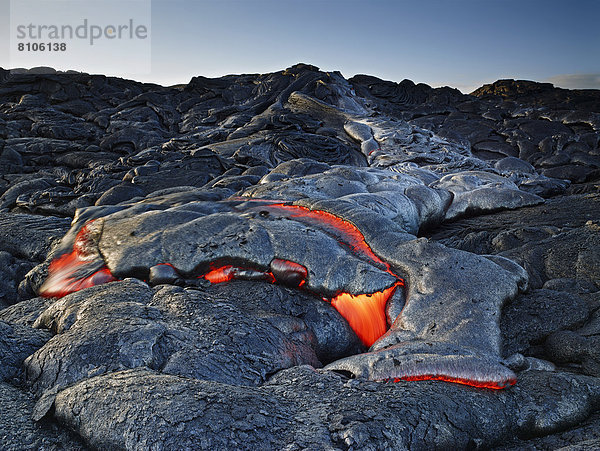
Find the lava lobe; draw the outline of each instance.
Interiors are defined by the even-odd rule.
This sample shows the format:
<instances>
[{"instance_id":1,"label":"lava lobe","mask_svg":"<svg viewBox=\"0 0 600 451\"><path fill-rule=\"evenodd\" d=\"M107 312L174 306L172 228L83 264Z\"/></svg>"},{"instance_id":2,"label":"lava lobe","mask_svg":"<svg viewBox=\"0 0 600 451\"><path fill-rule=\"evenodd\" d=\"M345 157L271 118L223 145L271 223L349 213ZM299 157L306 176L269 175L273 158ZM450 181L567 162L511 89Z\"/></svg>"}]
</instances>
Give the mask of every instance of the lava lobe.
<instances>
[{"instance_id":1,"label":"lava lobe","mask_svg":"<svg viewBox=\"0 0 600 451\"><path fill-rule=\"evenodd\" d=\"M353 294L342 291L337 292L331 297L310 289L307 282L310 276L310 270L298 262L276 257L271 260L268 270L261 270L258 266L210 263L210 270L198 277L213 283L224 283L235 279L250 280L258 280L299 289L306 289L330 304L344 317L365 346L369 347L385 333L389 326L386 316L386 304L397 289L404 286L404 281L392 271L389 265L374 254L361 233L353 224L325 211L311 210L305 207L280 203L265 204L249 201L249 205L258 204L262 215L270 212L286 219L304 224L308 227L315 227L334 237L340 246L359 259L393 276L396 281L384 290L371 293ZM98 241L103 229L98 222L92 220L85 224L75 239L72 251L59 257L52 262L49 268L49 277L40 289L40 295L47 297L61 297L72 292L88 287L118 280L103 262L98 250ZM171 263L162 262L150 267L150 276L156 274L156 281L168 281L177 270Z\"/></svg>"}]
</instances>

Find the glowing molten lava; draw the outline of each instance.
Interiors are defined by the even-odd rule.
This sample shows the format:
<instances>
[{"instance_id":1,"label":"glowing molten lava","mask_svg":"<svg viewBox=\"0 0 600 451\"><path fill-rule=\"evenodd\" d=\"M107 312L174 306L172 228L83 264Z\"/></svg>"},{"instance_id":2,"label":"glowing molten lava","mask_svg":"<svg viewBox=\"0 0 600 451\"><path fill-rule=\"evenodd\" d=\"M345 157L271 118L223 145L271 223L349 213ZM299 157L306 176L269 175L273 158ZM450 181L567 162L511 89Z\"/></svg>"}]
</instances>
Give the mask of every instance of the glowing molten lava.
<instances>
[{"instance_id":1,"label":"glowing molten lava","mask_svg":"<svg viewBox=\"0 0 600 451\"><path fill-rule=\"evenodd\" d=\"M378 257L366 242L362 233L355 225L331 213L320 210L312 210L306 207L258 199L248 201L262 204L259 208L305 224L314 226L334 236L340 244L348 248L352 253L394 276L398 280L392 286L380 292L354 295L342 292L331 299L322 298L333 306L346 320L365 346L369 347L387 331L388 327L385 308L388 301L398 287L404 286L404 281L391 271L389 264ZM270 271L260 273L263 280L296 288L306 287L308 272L304 266L292 261L275 258L270 265ZM213 283L221 283L236 279L248 279L251 273L253 279L257 279L257 271L227 265L213 269L201 277Z\"/></svg>"},{"instance_id":2,"label":"glowing molten lava","mask_svg":"<svg viewBox=\"0 0 600 451\"><path fill-rule=\"evenodd\" d=\"M44 297L62 297L73 292L86 288L118 280L111 273L97 254L96 240L101 230L96 222L90 221L80 230L75 239L72 252L62 255L51 262L48 269L48 277L39 290L39 294Z\"/></svg>"},{"instance_id":3,"label":"glowing molten lava","mask_svg":"<svg viewBox=\"0 0 600 451\"><path fill-rule=\"evenodd\" d=\"M399 282L384 291L371 294L352 295L346 293L342 293L334 297L331 301L331 305L346 319L353 330L364 344L369 347L376 341L386 332L388 328L385 308L388 300L393 294L398 286L403 286L403 282Z\"/></svg>"},{"instance_id":4,"label":"glowing molten lava","mask_svg":"<svg viewBox=\"0 0 600 451\"><path fill-rule=\"evenodd\" d=\"M204 275L203 277L207 280L214 284L221 283L233 280L235 277L236 268L231 265L227 265L222 267L212 270Z\"/></svg>"},{"instance_id":5,"label":"glowing molten lava","mask_svg":"<svg viewBox=\"0 0 600 451\"><path fill-rule=\"evenodd\" d=\"M118 280L110 272L106 266L102 265L99 269L95 266L91 266L95 269L91 274L89 269L86 270L86 266L89 267L89 261L82 259L76 250L68 254L65 254L54 260L49 267L49 276L39 290L39 294L44 297L62 297L66 295L82 289Z\"/></svg>"},{"instance_id":6,"label":"glowing molten lava","mask_svg":"<svg viewBox=\"0 0 600 451\"><path fill-rule=\"evenodd\" d=\"M354 295L341 292L331 299L325 299L344 317L363 343L369 347L386 332L388 327L385 311L386 304L397 288L404 285L403 281L391 271L390 266L373 253L359 229L351 223L325 211L310 209L306 207L268 201L268 204L261 207L293 220L317 227L335 237L341 245L346 246L351 252L392 275L398 280L395 284L381 292ZM110 272L97 252L97 243L102 227L100 222L90 221L78 233L71 253L63 255L52 262L49 268L49 276L40 290L40 295L48 297L60 297L78 290L100 284L117 280ZM269 272L229 265L213 268L201 277L213 283L224 283L235 279L260 280L296 288L306 288L308 271L303 265L289 260L275 258L271 261ZM266 201L257 200L261 204Z\"/></svg>"},{"instance_id":7,"label":"glowing molten lava","mask_svg":"<svg viewBox=\"0 0 600 451\"><path fill-rule=\"evenodd\" d=\"M397 287L404 286L404 281L391 271L389 264L378 257L366 242L362 233L354 224L326 211L318 210L311 210L307 207L277 203L261 207L278 213L284 216L310 225L314 225L334 235L340 243L348 247L354 254L367 259L375 266L384 270L395 277L398 281L392 286L381 292L366 294L353 295L346 293L340 293L330 300L332 306L346 319L351 327L364 344L369 347L387 331L388 327L385 309L387 302L394 293Z\"/></svg>"},{"instance_id":8,"label":"glowing molten lava","mask_svg":"<svg viewBox=\"0 0 600 451\"><path fill-rule=\"evenodd\" d=\"M394 378L392 382L400 382L401 380L408 381L423 381L425 380L442 381L461 384L479 388L484 388L497 390L507 388L505 387L515 385L517 379L510 379L503 383L491 381L480 381L472 379L461 378L445 376L446 375L440 375L422 374L424 375L407 376L399 378Z\"/></svg>"},{"instance_id":9,"label":"glowing molten lava","mask_svg":"<svg viewBox=\"0 0 600 451\"><path fill-rule=\"evenodd\" d=\"M365 346L369 347L386 332L388 328L385 308L388 301L398 287L402 287L404 283L400 280L392 286L381 292L366 294L353 295L346 293L340 293L331 299L323 298L324 301L329 302L346 320ZM281 284L293 287L302 288L306 285L307 270L302 265L288 260L274 259L271 264L272 270L268 272L260 272L227 265L212 270L201 277L214 284L227 282L236 279L248 279L247 275L251 275L256 280L259 273L262 280L275 284Z\"/></svg>"},{"instance_id":10,"label":"glowing molten lava","mask_svg":"<svg viewBox=\"0 0 600 451\"><path fill-rule=\"evenodd\" d=\"M362 342L369 348L388 330L386 305L397 289L404 287L404 281L392 271L390 265L375 255L358 228L351 223L325 211L309 209L305 207L263 200L251 200L264 209L299 222L316 227L332 236L355 255L395 277L393 285L380 292L361 294L338 293L332 299L322 298L333 306L346 320ZM106 266L97 248L102 226L99 222L89 221L78 233L71 252L56 258L49 266L48 277L40 289L40 295L47 297L60 297L82 289L117 280ZM270 263L269 270L248 268L229 265L218 267L211 265L209 271L200 277L215 284L227 282L236 279L259 280L301 289L308 288L309 271L303 265L289 260L274 258ZM436 374L437 370L429 368L420 374L412 374L387 380L400 381L441 380L480 388L501 389L516 383L514 378L484 380L480 377L467 377ZM178 276L175 268L168 263L161 263L154 266L158 279ZM173 268L172 272L163 270L169 266Z\"/></svg>"}]
</instances>

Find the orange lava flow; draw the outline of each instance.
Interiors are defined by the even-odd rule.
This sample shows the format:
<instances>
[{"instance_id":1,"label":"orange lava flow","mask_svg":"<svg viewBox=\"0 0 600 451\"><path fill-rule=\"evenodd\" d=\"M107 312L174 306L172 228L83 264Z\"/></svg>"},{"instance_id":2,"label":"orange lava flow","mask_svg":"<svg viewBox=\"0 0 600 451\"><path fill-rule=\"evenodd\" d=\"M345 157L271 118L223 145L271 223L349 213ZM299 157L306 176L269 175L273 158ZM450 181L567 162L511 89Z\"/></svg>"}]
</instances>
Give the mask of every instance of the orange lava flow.
<instances>
[{"instance_id":1,"label":"orange lava flow","mask_svg":"<svg viewBox=\"0 0 600 451\"><path fill-rule=\"evenodd\" d=\"M80 258L77 252L75 251L65 254L54 260L50 265L48 270L49 276L39 290L39 294L43 297L62 297L66 295L82 289L118 280L114 277L106 266L102 267L89 276L82 278L77 278L74 274L83 266L88 262Z\"/></svg>"},{"instance_id":2,"label":"orange lava flow","mask_svg":"<svg viewBox=\"0 0 600 451\"><path fill-rule=\"evenodd\" d=\"M336 296L331 300L331 304L348 322L350 326L365 345L369 347L383 335L388 329L385 308L388 300L393 294L398 286L402 286L403 282L398 282L384 291L371 294L350 295L352 294L342 293Z\"/></svg>"},{"instance_id":3,"label":"orange lava flow","mask_svg":"<svg viewBox=\"0 0 600 451\"><path fill-rule=\"evenodd\" d=\"M355 225L331 213L320 210L312 210L307 207L270 202L264 208L272 210L292 219L319 227L335 236L340 244L347 246L353 253L363 257L395 277L397 281L390 287L380 292L354 295L346 293L339 293L331 299L325 299L344 317L360 339L366 346L370 346L387 331L387 322L385 310L387 302L398 287L404 285L403 280L392 272L389 264L379 258L366 242L362 233ZM94 241L101 228L91 220L80 231L75 240L72 253L64 255L52 262L49 268L49 276L39 292L43 296L62 296L87 287L116 280L106 266L96 267L97 271L89 276L78 276L78 272L84 272L86 264L93 268L93 263L97 256L94 252ZM201 277L213 283L223 283L236 279L259 280L300 288L307 288L308 271L304 266L292 261L275 258L271 263L271 271L261 271L229 265L213 268Z\"/></svg>"},{"instance_id":4,"label":"orange lava flow","mask_svg":"<svg viewBox=\"0 0 600 451\"><path fill-rule=\"evenodd\" d=\"M404 286L403 280L398 280L394 285L382 291L369 294L352 295L347 293L341 293L330 299L322 298L331 304L346 320L364 345L369 347L387 331L387 320L385 310L386 304L397 288ZM215 284L227 282L236 279L245 279L243 269L228 265L213 269L201 277ZM305 277L307 273L303 266L287 260L274 259L280 265L297 272ZM271 272L263 272L264 280L273 284L287 284ZM307 282L304 278L293 284L298 288L303 288Z\"/></svg>"},{"instance_id":5,"label":"orange lava flow","mask_svg":"<svg viewBox=\"0 0 600 451\"><path fill-rule=\"evenodd\" d=\"M515 379L509 379L503 384L492 381L487 381L469 380L471 379L453 377L442 375L428 375L407 376L399 378L394 378L392 382L399 382L400 380L409 381L423 381L425 380L442 381L461 384L479 388L484 388L498 390L503 389L509 386L515 385L516 381Z\"/></svg>"},{"instance_id":6,"label":"orange lava flow","mask_svg":"<svg viewBox=\"0 0 600 451\"><path fill-rule=\"evenodd\" d=\"M221 283L233 280L235 276L236 269L231 265L227 265L222 267L214 269L205 274L203 278L209 281L214 284Z\"/></svg>"},{"instance_id":7,"label":"orange lava flow","mask_svg":"<svg viewBox=\"0 0 600 451\"><path fill-rule=\"evenodd\" d=\"M39 294L44 297L61 297L82 289L118 280L112 274L108 268L98 260L94 241L100 229L97 222L91 220L85 224L77 234L73 245L73 249L70 253L64 254L52 261L48 268L48 277L40 288Z\"/></svg>"}]
</instances>

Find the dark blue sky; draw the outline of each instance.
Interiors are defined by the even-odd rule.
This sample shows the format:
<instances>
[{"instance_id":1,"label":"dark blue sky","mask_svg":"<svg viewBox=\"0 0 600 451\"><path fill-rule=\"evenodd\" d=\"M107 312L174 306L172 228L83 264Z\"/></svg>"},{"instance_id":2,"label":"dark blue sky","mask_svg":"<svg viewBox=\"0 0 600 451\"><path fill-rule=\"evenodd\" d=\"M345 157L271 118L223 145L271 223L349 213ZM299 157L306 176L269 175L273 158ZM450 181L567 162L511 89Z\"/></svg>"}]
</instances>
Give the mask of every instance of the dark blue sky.
<instances>
[{"instance_id":1,"label":"dark blue sky","mask_svg":"<svg viewBox=\"0 0 600 451\"><path fill-rule=\"evenodd\" d=\"M600 1L512 0L321 0L197 1L153 1L153 77L164 82L186 81L192 74L220 75L228 73L275 71L300 61L312 63L326 70L340 70L345 76L366 73L398 81L405 78L434 85L446 84L466 89L501 78L521 78L541 80L570 75L598 75L600 71Z\"/></svg>"},{"instance_id":2,"label":"dark blue sky","mask_svg":"<svg viewBox=\"0 0 600 451\"><path fill-rule=\"evenodd\" d=\"M277 71L298 62L312 63L324 70L340 70L346 77L362 72L397 81L407 78L435 86L450 85L467 92L482 84L501 78L518 78L552 82L565 87L600 87L600 0L343 0L153 0L152 5L152 73L134 78L166 84L185 83L194 75L217 76L232 73L247 73Z\"/></svg>"}]
</instances>

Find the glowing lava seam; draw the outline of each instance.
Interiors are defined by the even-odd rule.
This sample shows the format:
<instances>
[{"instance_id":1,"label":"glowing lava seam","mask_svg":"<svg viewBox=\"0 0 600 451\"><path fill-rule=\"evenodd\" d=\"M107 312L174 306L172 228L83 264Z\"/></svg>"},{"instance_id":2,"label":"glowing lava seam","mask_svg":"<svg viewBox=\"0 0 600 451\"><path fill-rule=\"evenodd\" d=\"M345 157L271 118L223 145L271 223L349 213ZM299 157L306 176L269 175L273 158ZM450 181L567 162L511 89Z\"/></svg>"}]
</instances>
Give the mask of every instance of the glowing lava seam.
<instances>
[{"instance_id":1,"label":"glowing lava seam","mask_svg":"<svg viewBox=\"0 0 600 451\"><path fill-rule=\"evenodd\" d=\"M355 252L366 257L374 263L385 268L390 273L390 267L388 263L380 259L372 250L366 242L362 233L355 225L331 213L320 210L312 210L306 207L280 203L267 205L262 208L279 212L288 217L310 225L327 226L334 229L338 233L338 238L342 238L342 242Z\"/></svg>"},{"instance_id":2,"label":"glowing lava seam","mask_svg":"<svg viewBox=\"0 0 600 451\"><path fill-rule=\"evenodd\" d=\"M398 378L394 378L389 381L396 383L402 381L424 381L426 380L441 381L461 384L479 388L483 388L499 390L516 384L516 379L508 379L505 384L500 384L490 381L480 381L463 378L453 377L441 375L429 374L422 374L424 375L412 376L406 376Z\"/></svg>"}]
</instances>

